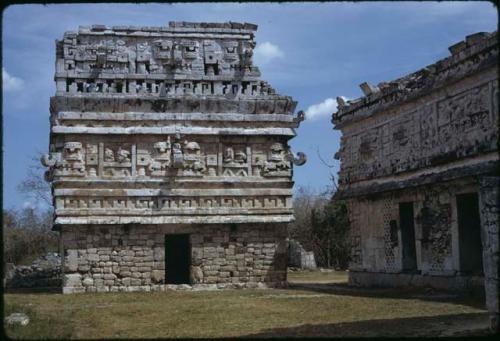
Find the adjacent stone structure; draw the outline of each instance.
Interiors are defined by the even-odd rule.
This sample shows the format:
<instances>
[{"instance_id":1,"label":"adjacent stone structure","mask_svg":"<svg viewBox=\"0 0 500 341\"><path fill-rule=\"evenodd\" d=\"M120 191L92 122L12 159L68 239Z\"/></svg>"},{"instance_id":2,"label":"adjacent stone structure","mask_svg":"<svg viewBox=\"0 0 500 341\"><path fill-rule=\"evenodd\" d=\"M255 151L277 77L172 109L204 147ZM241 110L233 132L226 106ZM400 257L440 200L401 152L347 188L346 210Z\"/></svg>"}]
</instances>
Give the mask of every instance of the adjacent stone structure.
<instances>
[{"instance_id":1,"label":"adjacent stone structure","mask_svg":"<svg viewBox=\"0 0 500 341\"><path fill-rule=\"evenodd\" d=\"M317 268L317 267L313 251L306 251L301 244L297 241L293 239L288 239L288 266L301 269L313 270Z\"/></svg>"},{"instance_id":2,"label":"adjacent stone structure","mask_svg":"<svg viewBox=\"0 0 500 341\"><path fill-rule=\"evenodd\" d=\"M63 40L56 42L56 95L51 98L50 152L41 161L50 168L45 175L52 183L55 211L55 228L60 231L64 273L63 292L162 290L171 285L191 285L199 288L250 287L277 285L286 281L286 226L292 219L292 165L305 163L305 155L300 152L295 159L287 144L304 117L302 112L294 115L296 104L290 97L277 94L260 76L258 68L251 63L256 25L232 23L199 23L171 22L168 27L93 26L79 28L78 32L65 32Z\"/></svg>"},{"instance_id":3,"label":"adjacent stone structure","mask_svg":"<svg viewBox=\"0 0 500 341\"><path fill-rule=\"evenodd\" d=\"M445 288L462 288L482 284L484 274L488 304L494 325L498 319L498 175L499 165L498 142L498 40L495 32L474 34L449 48L451 56L402 78L374 86L366 83L360 84L365 96L350 102L338 97L339 109L333 116L334 128L342 131L341 146L335 157L341 161L338 198L344 198L348 201L351 224L352 258L350 266L350 283L357 285L426 285Z\"/></svg>"}]
</instances>

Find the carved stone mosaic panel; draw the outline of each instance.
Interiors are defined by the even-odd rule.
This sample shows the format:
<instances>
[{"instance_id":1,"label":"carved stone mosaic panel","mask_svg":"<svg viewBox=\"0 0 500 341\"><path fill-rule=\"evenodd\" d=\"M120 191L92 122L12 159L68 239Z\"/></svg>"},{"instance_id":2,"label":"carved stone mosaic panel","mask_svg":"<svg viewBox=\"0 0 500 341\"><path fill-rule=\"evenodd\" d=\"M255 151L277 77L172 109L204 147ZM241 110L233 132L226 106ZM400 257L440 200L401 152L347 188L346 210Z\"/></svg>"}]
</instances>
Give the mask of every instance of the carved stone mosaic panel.
<instances>
[{"instance_id":1,"label":"carved stone mosaic panel","mask_svg":"<svg viewBox=\"0 0 500 341\"><path fill-rule=\"evenodd\" d=\"M340 183L353 182L387 176L440 164L444 162L461 159L494 150L498 139L496 128L493 122L498 120L498 111L492 112L496 104L490 94L491 88L495 89L492 82L483 84L479 86L429 104L423 105L413 111L400 113L396 117L388 119L383 123L374 127L364 126L362 122L354 134L343 136L337 157L341 160Z\"/></svg>"}]
</instances>

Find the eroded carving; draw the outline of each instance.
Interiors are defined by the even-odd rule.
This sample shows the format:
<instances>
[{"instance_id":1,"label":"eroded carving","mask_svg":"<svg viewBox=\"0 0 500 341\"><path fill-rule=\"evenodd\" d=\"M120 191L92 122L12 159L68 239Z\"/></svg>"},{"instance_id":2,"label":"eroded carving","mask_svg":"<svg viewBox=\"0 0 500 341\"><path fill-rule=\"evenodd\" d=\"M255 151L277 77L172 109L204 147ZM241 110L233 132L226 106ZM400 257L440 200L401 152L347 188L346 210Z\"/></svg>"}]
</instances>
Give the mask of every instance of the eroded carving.
<instances>
[{"instance_id":1,"label":"eroded carving","mask_svg":"<svg viewBox=\"0 0 500 341\"><path fill-rule=\"evenodd\" d=\"M204 157L201 152L201 149L198 143L193 141L189 142L185 140L183 151L183 175L188 176L202 176L206 169Z\"/></svg>"},{"instance_id":2,"label":"eroded carving","mask_svg":"<svg viewBox=\"0 0 500 341\"><path fill-rule=\"evenodd\" d=\"M264 163L263 172L262 172L264 176L291 176L291 167L290 162L287 158L287 151L284 147L282 143L277 142L271 145L269 149L268 160Z\"/></svg>"},{"instance_id":3,"label":"eroded carving","mask_svg":"<svg viewBox=\"0 0 500 341\"><path fill-rule=\"evenodd\" d=\"M248 169L247 156L243 146L237 146L236 150L232 147L226 147L224 151L223 164L223 176L248 176Z\"/></svg>"},{"instance_id":4,"label":"eroded carving","mask_svg":"<svg viewBox=\"0 0 500 341\"><path fill-rule=\"evenodd\" d=\"M117 147L109 146L105 147L104 152L104 161L102 166L104 171L103 177L127 177L131 176L131 169L130 146L123 146L121 145Z\"/></svg>"},{"instance_id":5,"label":"eroded carving","mask_svg":"<svg viewBox=\"0 0 500 341\"><path fill-rule=\"evenodd\" d=\"M152 176L166 176L168 169L171 165L171 156L172 150L171 146L170 137L168 137L167 141L158 142L154 144L155 155L151 160L148 168Z\"/></svg>"}]
</instances>

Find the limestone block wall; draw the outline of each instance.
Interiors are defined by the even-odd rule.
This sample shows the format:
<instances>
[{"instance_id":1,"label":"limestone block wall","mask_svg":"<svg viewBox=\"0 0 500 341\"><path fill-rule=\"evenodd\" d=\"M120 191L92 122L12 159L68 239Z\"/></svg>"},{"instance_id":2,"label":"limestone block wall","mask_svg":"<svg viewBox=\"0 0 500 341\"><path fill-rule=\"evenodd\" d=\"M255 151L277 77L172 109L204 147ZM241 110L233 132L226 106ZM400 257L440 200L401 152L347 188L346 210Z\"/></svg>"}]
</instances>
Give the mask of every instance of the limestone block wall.
<instances>
[{"instance_id":1,"label":"limestone block wall","mask_svg":"<svg viewBox=\"0 0 500 341\"><path fill-rule=\"evenodd\" d=\"M231 225L220 225L90 225L64 229L61 234L63 253L64 280L63 289L64 293L84 292L139 291L164 290L173 286L165 285L165 276L169 272L165 267L165 234L190 233L191 255L191 285L195 288L247 288L279 285L286 281L286 226L281 224L247 224Z\"/></svg>"},{"instance_id":2,"label":"limestone block wall","mask_svg":"<svg viewBox=\"0 0 500 341\"><path fill-rule=\"evenodd\" d=\"M466 193L474 193L478 191L478 186L473 178L469 178L451 182L431 185L401 191L386 193L375 198L353 199L348 200L351 228L350 232L351 246L351 259L350 270L359 271L390 273L402 273L402 241L399 217L399 203L408 202L413 202L417 268L423 275L453 275L460 272L459 255L456 195Z\"/></svg>"}]
</instances>

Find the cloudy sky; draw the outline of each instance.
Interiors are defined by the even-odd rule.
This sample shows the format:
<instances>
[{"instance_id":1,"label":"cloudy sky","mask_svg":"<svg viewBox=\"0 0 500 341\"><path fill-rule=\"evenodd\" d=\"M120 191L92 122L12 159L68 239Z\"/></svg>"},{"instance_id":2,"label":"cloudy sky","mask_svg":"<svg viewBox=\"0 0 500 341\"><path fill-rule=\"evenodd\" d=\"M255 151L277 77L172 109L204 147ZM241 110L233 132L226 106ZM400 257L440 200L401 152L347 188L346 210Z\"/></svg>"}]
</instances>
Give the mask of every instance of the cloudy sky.
<instances>
[{"instance_id":1,"label":"cloudy sky","mask_svg":"<svg viewBox=\"0 0 500 341\"><path fill-rule=\"evenodd\" d=\"M336 3L236 4L227 3L185 4L112 4L39 5L18 5L7 7L3 13L2 39L3 43L3 145L4 207L18 207L35 204L17 193L16 186L24 177L34 154L48 151L49 123L49 98L56 92L53 78L55 58L55 39L60 39L65 31L74 30L80 25L104 24L110 25L165 26L169 21L248 22L259 25L256 37L257 44L254 61L261 69L262 75L280 94L289 95L299 102L298 108L307 112L307 118L297 131L298 136L289 143L295 151L306 152L309 161L303 166L294 168L295 187L304 186L320 191L330 184L330 173L336 175L339 164L332 159L339 146L339 133L333 130L330 118L336 107L336 96L355 98L362 96L358 84L367 81L374 84L403 76L449 55L447 48L472 33L480 31L495 31L497 24L496 10L490 2L405 2L349 3ZM333 165L332 170L325 166L318 155L326 162Z\"/></svg>"}]
</instances>

